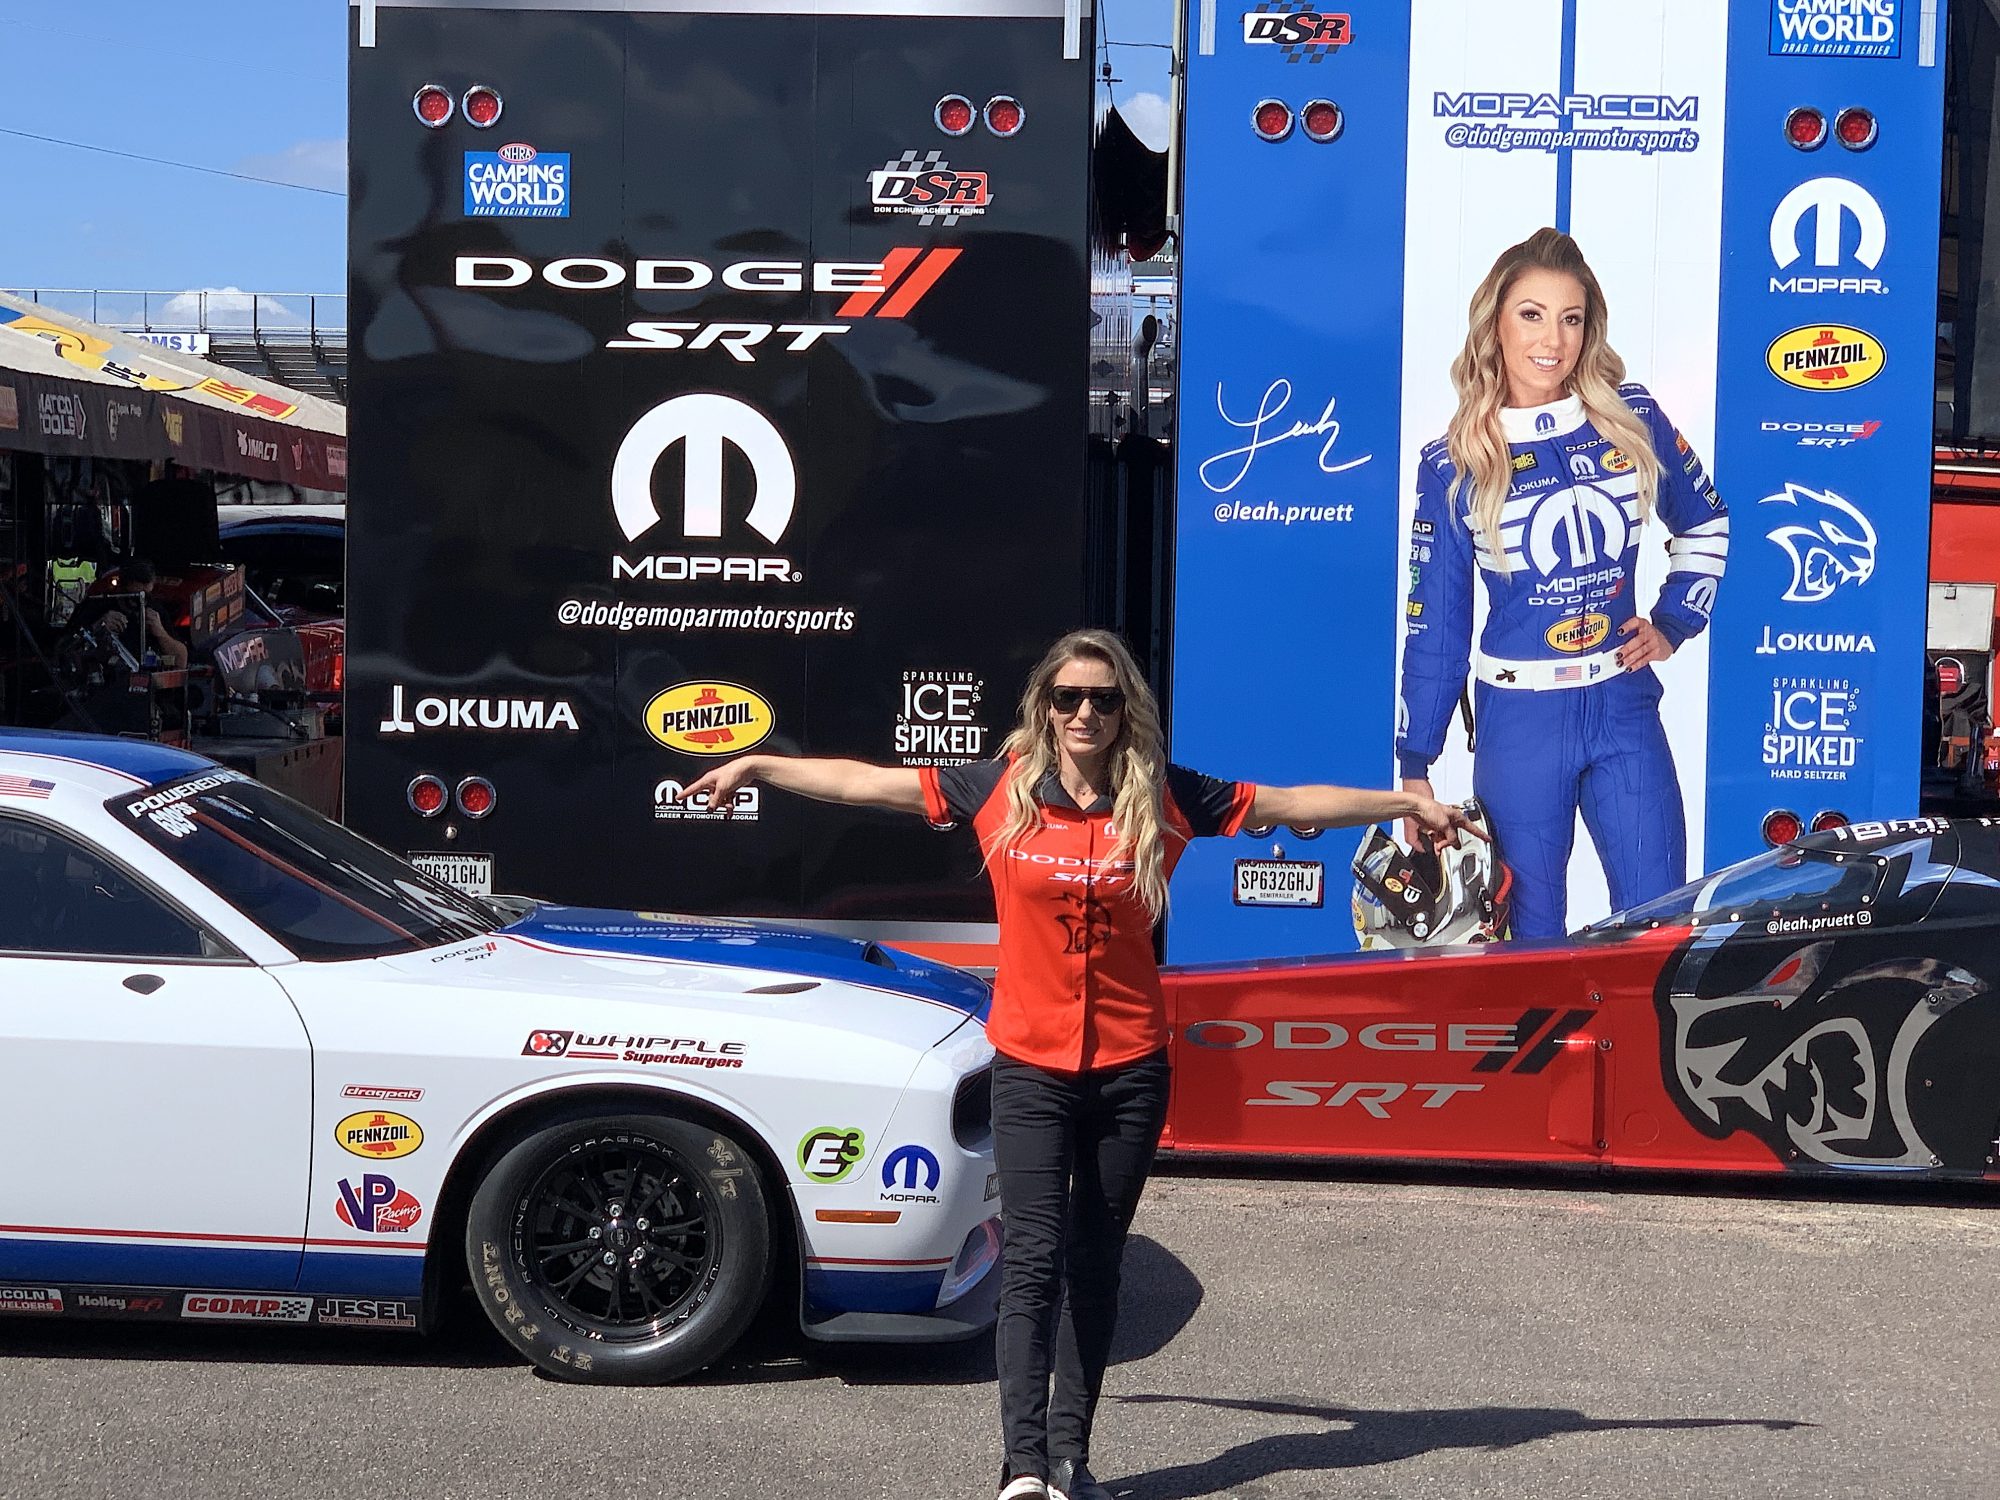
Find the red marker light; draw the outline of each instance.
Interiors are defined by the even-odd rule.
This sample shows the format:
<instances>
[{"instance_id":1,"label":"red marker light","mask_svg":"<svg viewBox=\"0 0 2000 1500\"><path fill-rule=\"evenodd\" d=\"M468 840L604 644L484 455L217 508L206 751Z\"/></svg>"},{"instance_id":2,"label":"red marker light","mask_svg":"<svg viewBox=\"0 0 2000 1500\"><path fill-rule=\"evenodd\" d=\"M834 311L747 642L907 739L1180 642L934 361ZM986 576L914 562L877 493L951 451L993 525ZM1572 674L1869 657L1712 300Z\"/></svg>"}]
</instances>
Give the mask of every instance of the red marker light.
<instances>
[{"instance_id":1,"label":"red marker light","mask_svg":"<svg viewBox=\"0 0 2000 1500\"><path fill-rule=\"evenodd\" d=\"M1843 146L1851 150L1865 150L1875 142L1879 129L1877 121L1871 110L1855 106L1842 109L1835 118L1834 132Z\"/></svg>"},{"instance_id":2,"label":"red marker light","mask_svg":"<svg viewBox=\"0 0 2000 1500\"><path fill-rule=\"evenodd\" d=\"M1290 135L1295 121L1290 108L1281 101L1265 98L1254 107L1252 119L1253 128L1260 138L1270 142L1282 141Z\"/></svg>"},{"instance_id":3,"label":"red marker light","mask_svg":"<svg viewBox=\"0 0 2000 1500\"><path fill-rule=\"evenodd\" d=\"M1785 119L1785 135L1790 144L1801 150L1814 150L1824 144L1827 134L1826 120L1820 110L1810 107L1800 107L1792 110Z\"/></svg>"},{"instance_id":4,"label":"red marker light","mask_svg":"<svg viewBox=\"0 0 2000 1500\"><path fill-rule=\"evenodd\" d=\"M492 783L483 777L469 777L462 781L456 789L456 801L459 811L466 817L472 819L482 818L492 811L497 801L497 795Z\"/></svg>"},{"instance_id":5,"label":"red marker light","mask_svg":"<svg viewBox=\"0 0 2000 1500\"><path fill-rule=\"evenodd\" d=\"M1762 835L1769 846L1780 847L1795 842L1802 834L1804 829L1800 819L1796 814L1786 810L1774 810L1766 815L1761 827Z\"/></svg>"},{"instance_id":6,"label":"red marker light","mask_svg":"<svg viewBox=\"0 0 2000 1500\"><path fill-rule=\"evenodd\" d=\"M407 797L410 808L420 816L427 818L435 816L444 810L449 800L449 795L445 784L436 776L427 774L416 777L408 784Z\"/></svg>"},{"instance_id":7,"label":"red marker light","mask_svg":"<svg viewBox=\"0 0 2000 1500\"><path fill-rule=\"evenodd\" d=\"M1301 126L1308 138L1316 142L1325 143L1336 139L1344 130L1344 114L1338 105L1329 100L1314 100L1307 103L1301 112Z\"/></svg>"},{"instance_id":8,"label":"red marker light","mask_svg":"<svg viewBox=\"0 0 2000 1500\"><path fill-rule=\"evenodd\" d=\"M418 120L429 128L438 128L449 122L454 110L454 104L450 95L441 84L430 83L421 87L413 97L412 106Z\"/></svg>"},{"instance_id":9,"label":"red marker light","mask_svg":"<svg viewBox=\"0 0 2000 1500\"><path fill-rule=\"evenodd\" d=\"M971 130L977 118L977 111L969 99L963 96L952 94L940 99L934 109L934 118L940 130L947 135L955 137L963 136Z\"/></svg>"},{"instance_id":10,"label":"red marker light","mask_svg":"<svg viewBox=\"0 0 2000 1500\"><path fill-rule=\"evenodd\" d=\"M473 85L463 95L462 105L467 122L481 129L489 128L500 119L504 105L501 97L496 90L484 85Z\"/></svg>"},{"instance_id":11,"label":"red marker light","mask_svg":"<svg viewBox=\"0 0 2000 1500\"><path fill-rule=\"evenodd\" d=\"M1024 122L1025 112L1019 101L1009 96L996 96L988 101L984 109L984 117L988 130L997 137L1009 137L1017 133Z\"/></svg>"},{"instance_id":12,"label":"red marker light","mask_svg":"<svg viewBox=\"0 0 2000 1500\"><path fill-rule=\"evenodd\" d=\"M1829 809L1817 813L1812 820L1810 827L1812 832L1817 833L1829 832L1847 825L1849 821L1844 813Z\"/></svg>"}]
</instances>

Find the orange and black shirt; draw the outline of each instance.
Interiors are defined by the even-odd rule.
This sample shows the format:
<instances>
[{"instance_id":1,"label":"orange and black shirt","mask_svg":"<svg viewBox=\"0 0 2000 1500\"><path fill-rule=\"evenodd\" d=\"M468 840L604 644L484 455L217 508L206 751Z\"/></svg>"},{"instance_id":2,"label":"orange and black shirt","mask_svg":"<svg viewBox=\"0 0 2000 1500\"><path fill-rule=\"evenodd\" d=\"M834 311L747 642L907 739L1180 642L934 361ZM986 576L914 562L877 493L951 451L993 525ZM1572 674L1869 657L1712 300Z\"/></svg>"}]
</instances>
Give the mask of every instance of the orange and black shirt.
<instances>
[{"instance_id":1,"label":"orange and black shirt","mask_svg":"<svg viewBox=\"0 0 2000 1500\"><path fill-rule=\"evenodd\" d=\"M928 814L934 824L968 823L990 856L986 867L994 890L999 930L999 954L988 1032L996 1049L1012 1058L1054 1071L1077 1072L1133 1062L1167 1045L1165 1002L1153 948L1152 921L1131 885L1132 862L1109 857L1117 839L1109 798L1080 809L1052 772L1035 788L1041 819L1010 848L992 847L1008 818L1007 788L1015 762L997 759L919 772ZM1165 866L1169 875L1191 837L1235 835L1248 814L1255 788L1169 765L1163 799L1166 822Z\"/></svg>"}]
</instances>

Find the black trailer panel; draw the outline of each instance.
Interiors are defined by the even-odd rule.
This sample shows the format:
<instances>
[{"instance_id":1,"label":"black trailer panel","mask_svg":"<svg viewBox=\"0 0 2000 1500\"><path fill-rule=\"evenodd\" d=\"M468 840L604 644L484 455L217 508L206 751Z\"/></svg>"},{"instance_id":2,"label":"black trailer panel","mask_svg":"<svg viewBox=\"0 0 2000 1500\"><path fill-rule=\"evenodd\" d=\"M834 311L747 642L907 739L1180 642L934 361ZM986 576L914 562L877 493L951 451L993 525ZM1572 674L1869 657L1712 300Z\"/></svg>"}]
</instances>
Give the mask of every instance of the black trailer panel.
<instances>
[{"instance_id":1,"label":"black trailer panel","mask_svg":"<svg viewBox=\"0 0 2000 1500\"><path fill-rule=\"evenodd\" d=\"M1002 3L936 15L815 14L816 6L501 9L381 6L357 15L351 105L353 315L348 818L393 849L491 853L494 888L591 903L728 913L962 922L991 914L967 846L904 820L769 795L727 822L668 799L719 757L754 747L916 764L994 754L1025 671L1047 641L1085 618L1091 78L1062 3ZM491 780L498 803L485 819L413 811L407 789L419 775ZM945 133L936 109L945 94L1021 101L1019 133ZM467 120L467 88L495 89L504 112L490 129ZM437 83L454 109L432 129L412 101Z\"/></svg>"}]
</instances>

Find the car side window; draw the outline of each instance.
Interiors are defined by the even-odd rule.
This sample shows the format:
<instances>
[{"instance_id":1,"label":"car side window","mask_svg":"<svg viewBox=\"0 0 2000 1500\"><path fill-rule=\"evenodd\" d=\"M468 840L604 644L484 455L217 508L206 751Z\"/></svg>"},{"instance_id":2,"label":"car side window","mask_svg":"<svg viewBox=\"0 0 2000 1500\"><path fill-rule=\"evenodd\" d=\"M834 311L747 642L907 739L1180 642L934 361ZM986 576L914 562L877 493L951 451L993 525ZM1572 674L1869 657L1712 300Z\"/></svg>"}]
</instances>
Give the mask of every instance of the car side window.
<instances>
[{"instance_id":1,"label":"car side window","mask_svg":"<svg viewBox=\"0 0 2000 1500\"><path fill-rule=\"evenodd\" d=\"M58 830L22 819L0 816L0 952L96 957L201 959L225 956L226 950L103 856Z\"/></svg>"}]
</instances>

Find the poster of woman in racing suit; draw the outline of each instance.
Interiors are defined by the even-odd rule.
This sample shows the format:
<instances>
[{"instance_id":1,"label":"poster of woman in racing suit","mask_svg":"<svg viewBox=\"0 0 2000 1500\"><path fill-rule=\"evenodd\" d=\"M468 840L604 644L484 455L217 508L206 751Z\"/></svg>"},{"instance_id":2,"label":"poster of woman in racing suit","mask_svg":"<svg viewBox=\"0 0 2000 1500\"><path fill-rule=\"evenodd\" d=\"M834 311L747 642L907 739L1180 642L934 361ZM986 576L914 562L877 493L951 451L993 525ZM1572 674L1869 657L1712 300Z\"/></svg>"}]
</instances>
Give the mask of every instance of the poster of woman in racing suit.
<instances>
[{"instance_id":1,"label":"poster of woman in racing suit","mask_svg":"<svg viewBox=\"0 0 2000 1500\"><path fill-rule=\"evenodd\" d=\"M1728 553L1728 513L1697 456L1643 385L1624 382L1625 366L1608 342L1608 314L1600 285L1573 239L1545 228L1501 253L1472 296L1465 344L1450 368L1458 403L1446 433L1421 450L1411 538L1397 754L1405 789L1433 795L1429 777L1472 672L1473 575L1483 578L1487 603L1473 694L1473 789L1491 816L1501 857L1515 872L1511 937L1556 937L1566 932L1568 869L1579 811L1602 865L1613 911L1675 888L1687 878L1686 820L1681 788L1660 714L1661 686L1651 667L1707 626ZM1641 536L1655 515L1667 531L1667 578L1648 610L1636 598Z\"/></svg>"}]
</instances>

